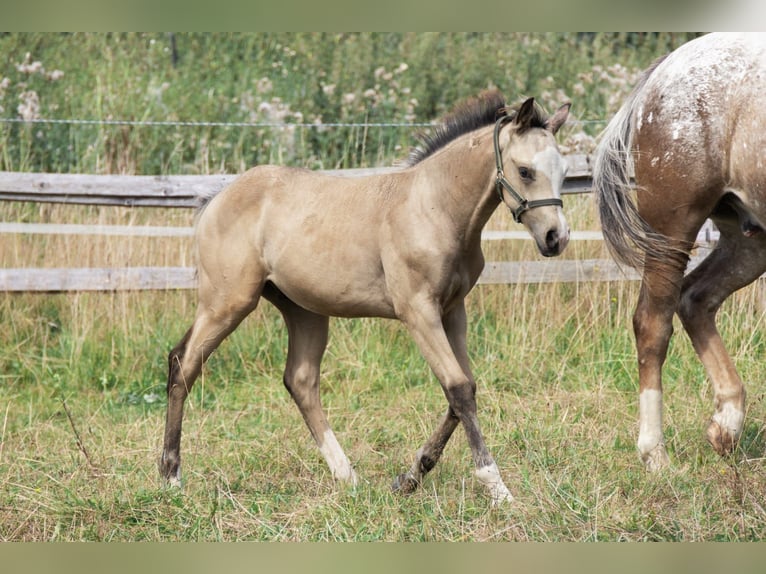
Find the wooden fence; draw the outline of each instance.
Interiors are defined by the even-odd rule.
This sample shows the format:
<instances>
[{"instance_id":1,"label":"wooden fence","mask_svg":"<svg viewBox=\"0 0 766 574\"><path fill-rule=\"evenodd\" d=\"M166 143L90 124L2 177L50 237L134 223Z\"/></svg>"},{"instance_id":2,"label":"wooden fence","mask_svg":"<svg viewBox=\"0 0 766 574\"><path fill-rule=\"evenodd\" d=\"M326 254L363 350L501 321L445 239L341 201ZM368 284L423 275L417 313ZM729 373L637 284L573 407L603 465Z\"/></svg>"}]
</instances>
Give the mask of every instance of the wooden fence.
<instances>
[{"instance_id":1,"label":"wooden fence","mask_svg":"<svg viewBox=\"0 0 766 574\"><path fill-rule=\"evenodd\" d=\"M230 175L188 176L141 176L53 174L0 172L0 200L138 207L196 207L199 197L222 189L237 176ZM0 291L29 292L99 291L157 289L187 289L196 287L194 269L189 267L130 267L126 268L46 268L0 269ZM637 279L638 275L632 270L619 268L610 260L573 260L547 259L535 261L488 262L479 282L486 284L603 281ZM114 226L0 222L0 233L151 236L168 237L193 235L192 227ZM567 156L569 168L563 189L564 194L590 193L591 184L590 158L583 155ZM487 241L497 240L530 239L525 231L500 231L486 230L482 238ZM390 172L398 168L372 168L349 170L325 170L329 174L351 177ZM573 231L572 240L600 240L600 232ZM708 227L698 239L704 243L716 240Z\"/></svg>"}]
</instances>

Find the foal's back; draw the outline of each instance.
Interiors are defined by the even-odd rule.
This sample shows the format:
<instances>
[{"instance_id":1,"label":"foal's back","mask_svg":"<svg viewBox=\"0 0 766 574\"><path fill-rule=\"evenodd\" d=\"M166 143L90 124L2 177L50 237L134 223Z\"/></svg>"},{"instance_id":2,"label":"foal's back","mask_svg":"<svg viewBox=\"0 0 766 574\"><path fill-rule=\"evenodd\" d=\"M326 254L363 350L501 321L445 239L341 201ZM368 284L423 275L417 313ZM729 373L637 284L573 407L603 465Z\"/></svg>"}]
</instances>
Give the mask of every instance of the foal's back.
<instances>
[{"instance_id":1,"label":"foal's back","mask_svg":"<svg viewBox=\"0 0 766 574\"><path fill-rule=\"evenodd\" d=\"M228 188L214 198L201 214L197 227L200 263L220 257L214 250L241 253L257 267L258 280L265 279L302 307L324 315L359 316L394 316L390 299L385 289L380 247L390 240L389 220L392 211L399 209L406 196L407 174L391 174L361 178L336 177L304 169L276 166L258 166L247 171Z\"/></svg>"}]
</instances>

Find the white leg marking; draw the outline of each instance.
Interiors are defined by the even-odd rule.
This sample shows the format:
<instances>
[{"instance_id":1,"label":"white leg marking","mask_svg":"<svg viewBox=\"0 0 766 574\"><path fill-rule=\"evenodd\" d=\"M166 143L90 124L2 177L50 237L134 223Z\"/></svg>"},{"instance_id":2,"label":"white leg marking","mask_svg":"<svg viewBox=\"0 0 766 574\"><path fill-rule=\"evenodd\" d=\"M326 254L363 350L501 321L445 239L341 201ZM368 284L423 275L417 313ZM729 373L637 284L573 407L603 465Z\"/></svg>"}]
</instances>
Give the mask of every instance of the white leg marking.
<instances>
[{"instance_id":1,"label":"white leg marking","mask_svg":"<svg viewBox=\"0 0 766 574\"><path fill-rule=\"evenodd\" d=\"M662 428L662 391L648 389L641 392L639 398L639 436L637 445L639 453L648 470L655 471L668 465L668 457L665 449Z\"/></svg>"},{"instance_id":2,"label":"white leg marking","mask_svg":"<svg viewBox=\"0 0 766 574\"><path fill-rule=\"evenodd\" d=\"M491 496L492 506L496 506L505 502L512 502L514 498L505 485L500 475L497 465L493 462L492 464L478 469L474 472L479 481L487 487Z\"/></svg>"},{"instance_id":3,"label":"white leg marking","mask_svg":"<svg viewBox=\"0 0 766 574\"><path fill-rule=\"evenodd\" d=\"M723 431L729 433L734 440L738 439L743 427L744 419L744 413L731 402L727 402L723 404L722 408L715 413L712 418L720 427Z\"/></svg>"},{"instance_id":4,"label":"white leg marking","mask_svg":"<svg viewBox=\"0 0 766 574\"><path fill-rule=\"evenodd\" d=\"M355 486L357 483L357 477L347 457L338 442L332 430L327 430L323 436L322 444L319 447L320 451L324 457L331 471L334 478L350 483Z\"/></svg>"}]
</instances>

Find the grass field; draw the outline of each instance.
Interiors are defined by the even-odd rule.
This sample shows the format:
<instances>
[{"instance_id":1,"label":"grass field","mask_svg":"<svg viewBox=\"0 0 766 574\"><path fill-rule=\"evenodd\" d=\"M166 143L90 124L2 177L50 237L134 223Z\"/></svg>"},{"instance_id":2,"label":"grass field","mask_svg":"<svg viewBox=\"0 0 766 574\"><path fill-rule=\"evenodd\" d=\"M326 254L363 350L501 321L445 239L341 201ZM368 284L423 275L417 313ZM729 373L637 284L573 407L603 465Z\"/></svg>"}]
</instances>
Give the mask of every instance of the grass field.
<instances>
[{"instance_id":1,"label":"grass field","mask_svg":"<svg viewBox=\"0 0 766 574\"><path fill-rule=\"evenodd\" d=\"M486 440L516 501L494 510L473 475L470 452L460 428L421 490L406 498L390 493L392 477L406 469L447 405L438 384L400 324L379 320L333 321L323 368L322 399L332 425L362 481L354 491L335 484L281 381L287 342L279 315L264 302L214 354L187 403L182 449L185 489L181 492L164 487L157 471L164 421L167 354L189 326L196 305L194 292L71 293L58 295L0 294L0 541L234 541L622 541L655 540L756 541L766 538L765 407L766 304L762 282L737 293L720 311L720 327L749 391L744 436L733 455L720 459L706 444L703 431L712 412L712 393L705 374L678 322L665 369L665 428L672 467L656 476L645 473L637 457L637 384L631 320L638 284L626 282L476 287L468 299L469 346L478 383L479 414ZM276 50L292 63L274 70L270 95L297 109L298 74L327 98L323 85L362 98L378 67L415 100L414 121L430 120L456 97L475 92L493 78L509 79L511 66L529 81L513 89L551 92L546 105L586 88L578 118L607 117L608 95L623 89L618 84L682 36L597 36L584 45L575 35L397 35L324 38L325 52L311 35L180 36L180 61L172 67L165 35L94 36L0 35L0 49L19 66L30 51L29 70L15 69L0 102L11 116L21 94L35 90L45 115L157 118L164 104L181 118L244 119L260 81ZM321 138L296 148L263 134L252 140L228 130L168 133L142 129L52 126L39 130L15 124L0 132L0 169L137 173L202 173L237 170L252 161L285 158L286 150L298 150L293 162L320 167L312 149L328 150L323 167L385 164L402 155L410 132L383 141L347 134L335 141ZM6 267L193 265L189 238L4 235L0 239L0 264ZM192 211L3 203L0 212L3 221L167 225L191 225ZM565 211L574 230L598 229L590 197L567 197ZM537 259L530 241L487 243L487 260ZM574 242L562 258L607 258L600 242ZM501 72L488 70L479 50L508 48ZM63 69L62 46L101 57ZM381 119L386 104L398 110L390 118L403 120L408 107L383 98L376 112ZM517 228L507 213L497 212L488 229ZM32 68L38 57L49 72L62 68L63 78L48 78ZM627 67L593 79L594 65L606 70L617 61ZM359 119L352 104L336 109L337 118ZM428 54L448 63L425 67ZM410 69L395 74L404 54ZM199 89L184 91L189 76Z\"/></svg>"},{"instance_id":2,"label":"grass field","mask_svg":"<svg viewBox=\"0 0 766 574\"><path fill-rule=\"evenodd\" d=\"M287 338L277 313L265 303L219 348L188 401L183 440L185 489L180 493L163 487L156 468L164 422L166 355L192 320L194 292L39 295L2 295L0 418L0 539L18 540L759 540L766 534L764 459L764 326L763 285L739 292L721 311L721 326L749 389L746 428L736 454L721 460L705 443L702 429L713 408L710 387L685 335L675 336L666 368L666 437L674 466L661 475L646 475L636 456L637 401L630 317L638 288L634 282L600 284L480 286L469 297L470 347L479 388L480 415L487 441L516 500L510 507L492 510L481 486L473 479L470 452L459 429L421 491L407 498L390 493L391 478L404 470L446 406L441 390L401 325L381 320L332 321L330 343L323 365L323 401L332 425L363 481L354 492L334 484L298 412L281 383ZM4 266L190 263L188 240L59 236L6 236L0 253ZM488 245L489 259L533 259L533 246L520 241ZM566 210L580 228L593 228L589 198L569 200ZM92 208L47 207L48 220L87 218ZM574 243L564 257L605 257L600 243ZM133 216L126 210L101 208L97 220L111 224ZM145 212L143 218L182 221L192 213ZM512 227L506 213L498 213L489 226L496 229ZM33 208L15 204L15 217Z\"/></svg>"}]
</instances>

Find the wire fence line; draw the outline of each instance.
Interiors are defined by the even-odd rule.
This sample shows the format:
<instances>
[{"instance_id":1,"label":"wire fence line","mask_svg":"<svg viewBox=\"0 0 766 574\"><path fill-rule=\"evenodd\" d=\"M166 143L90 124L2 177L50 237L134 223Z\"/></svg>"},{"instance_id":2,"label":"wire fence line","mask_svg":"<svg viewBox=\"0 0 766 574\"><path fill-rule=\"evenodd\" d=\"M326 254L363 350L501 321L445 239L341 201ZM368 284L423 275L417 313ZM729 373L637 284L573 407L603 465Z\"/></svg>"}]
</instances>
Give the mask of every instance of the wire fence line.
<instances>
[{"instance_id":1,"label":"wire fence line","mask_svg":"<svg viewBox=\"0 0 766 574\"><path fill-rule=\"evenodd\" d=\"M0 123L19 124L83 125L90 126L96 125L111 126L154 127L210 127L233 128L275 128L286 129L291 128L314 129L347 128L409 128L413 129L438 127L441 123L435 122L345 122L311 123L255 122L184 121L161 120L84 119L22 118L0 118ZM567 124L578 125L587 125L604 124L606 120L598 119L596 120L571 120Z\"/></svg>"}]
</instances>

